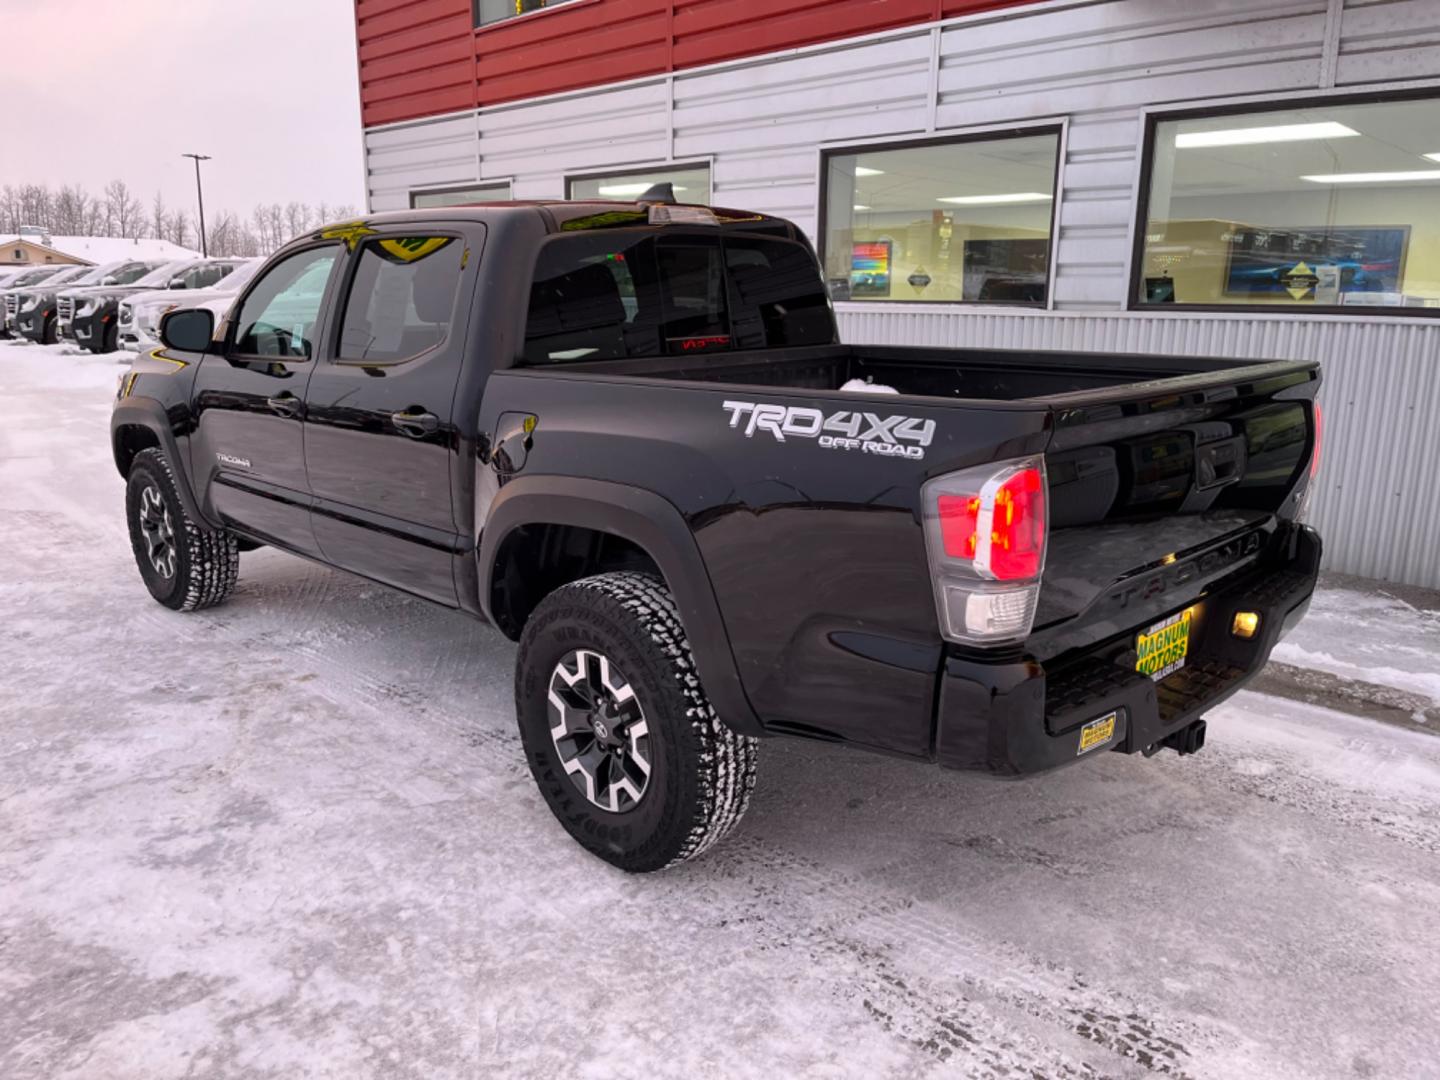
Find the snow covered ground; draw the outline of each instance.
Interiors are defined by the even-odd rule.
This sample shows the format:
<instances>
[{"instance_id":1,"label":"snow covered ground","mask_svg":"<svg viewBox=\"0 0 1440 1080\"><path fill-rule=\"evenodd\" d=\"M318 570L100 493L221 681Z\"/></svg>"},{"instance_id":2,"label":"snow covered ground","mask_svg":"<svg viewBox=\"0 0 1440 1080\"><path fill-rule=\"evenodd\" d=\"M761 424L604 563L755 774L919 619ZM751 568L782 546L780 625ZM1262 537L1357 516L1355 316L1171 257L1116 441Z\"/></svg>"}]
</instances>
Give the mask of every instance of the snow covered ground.
<instances>
[{"instance_id":1,"label":"snow covered ground","mask_svg":"<svg viewBox=\"0 0 1440 1080\"><path fill-rule=\"evenodd\" d=\"M0 344L0 1002L0 1078L339 1077L880 1077L957 1076L1420 1077L1440 1071L1440 738L1252 693L1213 713L1209 746L1193 759L1105 757L1040 781L1008 784L809 743L767 743L756 800L737 837L699 862L661 876L627 878L581 852L549 816L524 769L510 708L511 645L468 619L268 550L242 555L242 583L231 604L201 615L175 615L149 601L132 562L105 438L115 359ZM1340 663L1435 673L1438 647L1432 629L1374 656L1333 633L1294 646ZM1317 627L1347 610L1321 597Z\"/></svg>"}]
</instances>

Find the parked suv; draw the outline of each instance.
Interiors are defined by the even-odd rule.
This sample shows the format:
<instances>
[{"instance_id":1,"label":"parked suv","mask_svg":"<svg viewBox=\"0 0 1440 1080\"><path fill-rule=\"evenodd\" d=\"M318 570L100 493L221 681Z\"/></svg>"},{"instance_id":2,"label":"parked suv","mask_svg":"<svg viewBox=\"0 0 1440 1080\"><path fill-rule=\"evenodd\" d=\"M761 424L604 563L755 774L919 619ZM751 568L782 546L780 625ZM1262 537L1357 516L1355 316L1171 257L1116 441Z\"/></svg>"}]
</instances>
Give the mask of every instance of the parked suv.
<instances>
[{"instance_id":1,"label":"parked suv","mask_svg":"<svg viewBox=\"0 0 1440 1080\"><path fill-rule=\"evenodd\" d=\"M23 271L11 279L0 291L0 337L12 337L18 334L17 321L22 294L28 288L39 286L43 283L61 284L81 278L93 268L87 266L68 265L34 267Z\"/></svg>"},{"instance_id":2,"label":"parked suv","mask_svg":"<svg viewBox=\"0 0 1440 1080\"><path fill-rule=\"evenodd\" d=\"M177 260L155 259L127 260L120 268L105 275L99 280L57 292L55 299L57 339L76 340L74 329L74 316L77 305L93 293L100 293L111 287L128 285L160 269L175 264Z\"/></svg>"},{"instance_id":3,"label":"parked suv","mask_svg":"<svg viewBox=\"0 0 1440 1080\"><path fill-rule=\"evenodd\" d=\"M157 290L168 292L201 289L214 285L235 269L243 260L228 258L189 258L163 264L129 285L96 287L60 296L62 309L68 296L73 297L72 332L75 339L82 347L97 353L111 352L118 348L120 335L119 306L124 298Z\"/></svg>"},{"instance_id":4,"label":"parked suv","mask_svg":"<svg viewBox=\"0 0 1440 1080\"><path fill-rule=\"evenodd\" d=\"M105 285L126 284L142 276L159 264L162 260L119 260L101 266L86 268L79 276L53 277L22 291L18 297L18 306L15 325L23 336L36 343L53 344L59 340L61 327L59 295L75 288ZM67 303L66 325L69 318Z\"/></svg>"},{"instance_id":5,"label":"parked suv","mask_svg":"<svg viewBox=\"0 0 1440 1080\"><path fill-rule=\"evenodd\" d=\"M209 309L219 320L239 292L265 261L258 259L238 260L233 269L212 285L187 289L183 293L172 290L156 290L135 293L122 299L118 306L118 335L120 347L133 350L159 347L158 324L163 315L180 307Z\"/></svg>"},{"instance_id":6,"label":"parked suv","mask_svg":"<svg viewBox=\"0 0 1440 1080\"><path fill-rule=\"evenodd\" d=\"M219 322L206 310L174 310L161 321L164 354L138 357L118 387L110 429L137 571L156 602L185 611L223 602L236 583L241 545L272 544L488 621L519 643L513 692L524 759L559 824L591 853L627 871L652 871L703 852L737 823L751 795L760 736L804 737L1013 777L1119 754L1194 753L1205 743L1204 714L1248 682L1310 603L1321 541L1300 519L1318 456L1318 364L1169 356L842 345L815 255L800 229L766 214L647 202L497 204L384 214L301 237L272 256Z\"/></svg>"}]
</instances>

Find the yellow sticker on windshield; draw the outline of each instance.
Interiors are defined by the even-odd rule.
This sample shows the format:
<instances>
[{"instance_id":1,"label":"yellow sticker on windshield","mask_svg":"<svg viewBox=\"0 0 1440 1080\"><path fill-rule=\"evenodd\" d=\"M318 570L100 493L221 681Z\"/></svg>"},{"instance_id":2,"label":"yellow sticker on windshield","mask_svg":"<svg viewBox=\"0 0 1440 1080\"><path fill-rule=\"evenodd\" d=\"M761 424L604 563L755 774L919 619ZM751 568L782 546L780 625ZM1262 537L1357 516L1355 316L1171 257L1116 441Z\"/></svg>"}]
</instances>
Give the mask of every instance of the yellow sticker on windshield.
<instances>
[{"instance_id":1,"label":"yellow sticker on windshield","mask_svg":"<svg viewBox=\"0 0 1440 1080\"><path fill-rule=\"evenodd\" d=\"M319 238L326 240L340 240L344 242L349 250L353 251L360 240L366 236L376 235L377 230L371 228L362 221L351 222L326 228L320 231Z\"/></svg>"},{"instance_id":2,"label":"yellow sticker on windshield","mask_svg":"<svg viewBox=\"0 0 1440 1080\"><path fill-rule=\"evenodd\" d=\"M405 237L379 241L378 246L391 257L402 262L413 262L422 259L450 243L452 238L446 237Z\"/></svg>"}]
</instances>

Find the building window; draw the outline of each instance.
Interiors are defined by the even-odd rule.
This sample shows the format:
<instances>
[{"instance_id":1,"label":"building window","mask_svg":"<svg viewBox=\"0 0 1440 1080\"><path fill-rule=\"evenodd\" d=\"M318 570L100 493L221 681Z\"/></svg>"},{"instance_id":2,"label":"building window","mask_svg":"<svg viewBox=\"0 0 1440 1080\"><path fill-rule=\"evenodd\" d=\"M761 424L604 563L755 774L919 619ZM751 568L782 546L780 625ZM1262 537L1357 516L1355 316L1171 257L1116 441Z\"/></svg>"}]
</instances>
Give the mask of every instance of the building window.
<instances>
[{"instance_id":1,"label":"building window","mask_svg":"<svg viewBox=\"0 0 1440 1080\"><path fill-rule=\"evenodd\" d=\"M825 153L824 165L824 212L823 262L831 296L837 300L1046 304L1060 132L1056 128L934 144Z\"/></svg>"},{"instance_id":2,"label":"building window","mask_svg":"<svg viewBox=\"0 0 1440 1080\"><path fill-rule=\"evenodd\" d=\"M533 12L562 6L574 0L474 0L474 18L476 26L486 26Z\"/></svg>"},{"instance_id":3,"label":"building window","mask_svg":"<svg viewBox=\"0 0 1440 1080\"><path fill-rule=\"evenodd\" d=\"M410 195L410 204L412 209L439 208L484 202L507 201L511 198L509 183L485 185L472 185L460 187L419 191L412 191Z\"/></svg>"},{"instance_id":4,"label":"building window","mask_svg":"<svg viewBox=\"0 0 1440 1080\"><path fill-rule=\"evenodd\" d=\"M1152 119L1149 136L1147 210L1139 230L1133 298L1136 306L1165 305L1371 313L1376 307L1440 310L1440 109L1434 99L1321 102L1257 111L1193 114Z\"/></svg>"},{"instance_id":5,"label":"building window","mask_svg":"<svg viewBox=\"0 0 1440 1080\"><path fill-rule=\"evenodd\" d=\"M572 200L633 201L657 183L670 183L676 202L706 205L710 204L710 171L707 164L694 165L667 166L571 178L567 179L567 197Z\"/></svg>"}]
</instances>

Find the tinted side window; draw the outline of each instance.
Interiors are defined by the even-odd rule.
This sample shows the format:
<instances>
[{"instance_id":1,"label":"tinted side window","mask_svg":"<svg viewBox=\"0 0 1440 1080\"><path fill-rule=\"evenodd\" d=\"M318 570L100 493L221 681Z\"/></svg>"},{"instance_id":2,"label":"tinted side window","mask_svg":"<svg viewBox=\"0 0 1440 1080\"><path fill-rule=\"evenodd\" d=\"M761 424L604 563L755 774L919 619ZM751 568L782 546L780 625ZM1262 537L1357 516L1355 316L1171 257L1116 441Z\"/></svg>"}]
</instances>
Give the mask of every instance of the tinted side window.
<instances>
[{"instance_id":1,"label":"tinted side window","mask_svg":"<svg viewBox=\"0 0 1440 1080\"><path fill-rule=\"evenodd\" d=\"M442 343L448 335L459 284L464 245L452 237L414 236L369 241L361 248L342 323L339 352L342 359L372 363L392 363L412 358Z\"/></svg>"},{"instance_id":2,"label":"tinted side window","mask_svg":"<svg viewBox=\"0 0 1440 1080\"><path fill-rule=\"evenodd\" d=\"M198 289L208 288L218 282L234 269L234 264L213 264L213 265L197 267L187 271L183 277L184 283L183 288Z\"/></svg>"},{"instance_id":3,"label":"tinted side window","mask_svg":"<svg viewBox=\"0 0 1440 1080\"><path fill-rule=\"evenodd\" d=\"M737 346L742 349L832 344L837 335L825 288L816 260L806 246L791 241L752 237L727 237L724 242L726 267L731 283L734 332Z\"/></svg>"},{"instance_id":4,"label":"tinted side window","mask_svg":"<svg viewBox=\"0 0 1440 1080\"><path fill-rule=\"evenodd\" d=\"M536 364L646 356L730 348L731 342L724 274L718 236L657 237L648 232L618 231L603 234L557 238L542 247L532 282L524 354L525 363Z\"/></svg>"},{"instance_id":5,"label":"tinted side window","mask_svg":"<svg viewBox=\"0 0 1440 1080\"><path fill-rule=\"evenodd\" d=\"M303 250L282 260L260 276L238 311L235 349L239 354L307 359L313 355L312 340L327 282L339 252L338 245Z\"/></svg>"}]
</instances>

